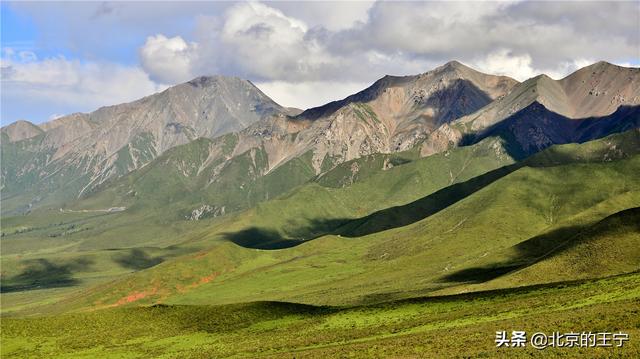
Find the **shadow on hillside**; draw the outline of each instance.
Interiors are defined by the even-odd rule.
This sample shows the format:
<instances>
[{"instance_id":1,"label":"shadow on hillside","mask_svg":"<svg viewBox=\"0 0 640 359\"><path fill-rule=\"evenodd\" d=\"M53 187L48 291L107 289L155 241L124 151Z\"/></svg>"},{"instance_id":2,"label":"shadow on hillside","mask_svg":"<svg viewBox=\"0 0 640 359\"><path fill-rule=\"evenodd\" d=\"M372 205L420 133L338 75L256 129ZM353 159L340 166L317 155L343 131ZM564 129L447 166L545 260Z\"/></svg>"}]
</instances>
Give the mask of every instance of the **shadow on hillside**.
<instances>
[{"instance_id":1,"label":"shadow on hillside","mask_svg":"<svg viewBox=\"0 0 640 359\"><path fill-rule=\"evenodd\" d=\"M293 246L327 235L338 235L346 237L359 237L412 224L429 217L486 187L498 180L523 167L551 167L568 163L583 162L590 162L589 158L603 158L604 153L599 157L593 153L584 158L575 158L568 154L561 151L555 151L551 153L542 152L529 157L524 160L514 164L493 170L464 182L458 183L442 189L408 204L387 208L357 219L343 218L326 220L322 219L309 220L307 225L293 224L285 226L285 235L283 236L276 232L255 227L235 233L225 233L226 238L239 245L250 248L271 249L279 249Z\"/></svg>"},{"instance_id":2,"label":"shadow on hillside","mask_svg":"<svg viewBox=\"0 0 640 359\"><path fill-rule=\"evenodd\" d=\"M330 233L350 237L358 237L408 225L429 217L465 198L523 166L519 164L514 164L491 171L462 183L455 184L437 191L425 197L404 205L387 208L358 219L353 219Z\"/></svg>"},{"instance_id":3,"label":"shadow on hillside","mask_svg":"<svg viewBox=\"0 0 640 359\"><path fill-rule=\"evenodd\" d=\"M244 303L236 303L220 305L177 305L157 304L147 307L141 307L137 310L153 313L153 317L161 317L165 320L171 322L171 327L190 331L212 333L226 333L250 327L260 322L268 322L292 315L316 316L316 315L333 313L341 309L332 307L303 304L290 302L272 301L255 301Z\"/></svg>"},{"instance_id":4,"label":"shadow on hillside","mask_svg":"<svg viewBox=\"0 0 640 359\"><path fill-rule=\"evenodd\" d=\"M427 196L405 205L387 208L357 219L342 218L326 220L321 219L311 220L309 224L303 226L297 225L286 226L287 239L276 231L254 227L237 232L223 234L224 238L242 247L258 249L281 249L295 246L326 235L339 235L345 237L358 237L408 225L426 218L459 201L521 167L520 163L494 170L470 180L444 188Z\"/></svg>"},{"instance_id":5,"label":"shadow on hillside","mask_svg":"<svg viewBox=\"0 0 640 359\"><path fill-rule=\"evenodd\" d=\"M611 232L624 230L633 231L640 233L640 207L620 211L599 221L583 225L567 226L555 229L529 239L514 246L517 252L516 256L508 262L495 263L490 265L463 269L442 277L439 282L476 283L485 282L532 265L540 261L554 257L572 249L577 245L596 237L609 235Z\"/></svg>"},{"instance_id":6,"label":"shadow on hillside","mask_svg":"<svg viewBox=\"0 0 640 359\"><path fill-rule=\"evenodd\" d=\"M496 265L498 266L474 267L457 271L442 278L441 282L477 283L488 281L506 274L522 267L521 265Z\"/></svg>"},{"instance_id":7,"label":"shadow on hillside","mask_svg":"<svg viewBox=\"0 0 640 359\"><path fill-rule=\"evenodd\" d=\"M516 245L517 255L511 260L507 262L494 263L489 265L463 269L452 273L442 277L440 282L479 283L488 281L533 264L538 259L544 256L555 248L565 243L588 227L588 225L582 226L568 226L555 229L529 239Z\"/></svg>"},{"instance_id":8,"label":"shadow on hillside","mask_svg":"<svg viewBox=\"0 0 640 359\"><path fill-rule=\"evenodd\" d=\"M128 253L124 254L118 254L113 256L113 260L121 266L125 268L136 270L140 270L152 267L163 262L165 260L162 256L152 257L141 249L135 248L137 249L131 249Z\"/></svg>"},{"instance_id":9,"label":"shadow on hillside","mask_svg":"<svg viewBox=\"0 0 640 359\"><path fill-rule=\"evenodd\" d=\"M500 137L504 142L506 151L512 158L520 160L554 145L573 143L582 143L604 137L611 134L624 132L631 129L640 127L640 106L619 106L615 112L606 116L577 119L569 118L549 110L537 101L513 114L504 120L478 132L464 134L458 145L467 146L475 144L488 137ZM527 139L524 143L520 143L519 138ZM533 135L537 140L534 144L531 140Z\"/></svg>"},{"instance_id":10,"label":"shadow on hillside","mask_svg":"<svg viewBox=\"0 0 640 359\"><path fill-rule=\"evenodd\" d=\"M439 114L438 123L449 122L457 118L473 113L491 102L492 98L484 91L467 79L456 79L447 86L434 92L427 97L421 97L418 93L414 98L414 104L419 106L445 109ZM320 118L330 116L342 108L352 103L367 103L377 98L390 87L401 86L408 82L414 81L414 76L397 77L393 76L385 76L366 89L340 100L331 102L321 106L308 109L292 118L299 120L316 120Z\"/></svg>"},{"instance_id":11,"label":"shadow on hillside","mask_svg":"<svg viewBox=\"0 0 640 359\"><path fill-rule=\"evenodd\" d=\"M0 285L0 292L5 293L27 291L32 290L76 286L80 281L73 277L74 273L89 270L94 263L93 259L79 258L60 264L56 264L46 259L39 259L27 261L23 272L15 276L2 281Z\"/></svg>"},{"instance_id":12,"label":"shadow on hillside","mask_svg":"<svg viewBox=\"0 0 640 359\"><path fill-rule=\"evenodd\" d=\"M303 240L295 240L283 238L278 232L272 230L257 228L259 227L253 227L236 232L228 232L222 234L224 239L246 248L259 249L267 249L271 250L276 249L280 249L292 247L303 243Z\"/></svg>"}]
</instances>

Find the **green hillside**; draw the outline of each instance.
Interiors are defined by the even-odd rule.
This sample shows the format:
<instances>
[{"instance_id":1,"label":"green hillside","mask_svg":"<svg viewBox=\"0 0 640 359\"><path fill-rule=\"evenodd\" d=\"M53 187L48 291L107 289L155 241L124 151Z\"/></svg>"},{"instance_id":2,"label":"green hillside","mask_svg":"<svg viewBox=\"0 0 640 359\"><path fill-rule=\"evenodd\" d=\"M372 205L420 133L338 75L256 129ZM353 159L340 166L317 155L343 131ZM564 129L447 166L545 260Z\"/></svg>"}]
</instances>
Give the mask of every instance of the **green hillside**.
<instances>
[{"instance_id":1,"label":"green hillside","mask_svg":"<svg viewBox=\"0 0 640 359\"><path fill-rule=\"evenodd\" d=\"M472 290L515 287L523 283L532 284L563 281L567 279L578 279L602 277L622 273L637 271L640 267L640 206L616 213L594 224L566 232L557 231L533 238L520 244L519 249L523 252L527 251L532 253L531 257L539 256L533 259L534 263L522 269L483 284L469 286L463 290ZM558 237L551 242L550 236Z\"/></svg>"},{"instance_id":2,"label":"green hillside","mask_svg":"<svg viewBox=\"0 0 640 359\"><path fill-rule=\"evenodd\" d=\"M315 229L309 226L321 219L355 218L389 206L403 203L428 194L453 182L464 180L512 161L501 154L495 143L489 141L470 147L454 149L446 153L416 160L384 170L382 166L375 171L370 166L367 174L350 186L328 182L323 176L276 200L265 202L246 212L216 217L206 216L197 221L184 218L190 211L215 197L227 196L247 207L251 202L239 188L234 198L232 170L223 176L229 186L223 190L206 187L207 175L185 176L183 170L197 171L205 160L210 141L202 139L190 144L174 148L149 165L85 199L67 205L63 211L58 207L35 210L26 216L3 217L2 240L3 281L8 288L24 288L3 293L3 312L26 309L39 302L32 298L41 297L48 303L89 286L160 263L185 253L192 253L221 244L215 234L249 229L253 226L265 227L277 234L276 246L287 245L279 236L285 235L297 244L300 239L309 239L334 227ZM307 173L301 159L297 159L252 182L239 171L234 172L251 188L270 188L270 192L261 191L265 196L294 186ZM137 255L145 265L131 266L119 260ZM124 211L105 211L113 207L127 207ZM337 178L341 167L327 173ZM361 160L367 162L379 156L373 155ZM389 188L374 193L369 188ZM234 138L230 135L220 140L230 141ZM287 177L289 182L279 179L276 175ZM304 174L297 180L294 173ZM487 142L494 147L488 150Z\"/></svg>"},{"instance_id":3,"label":"green hillside","mask_svg":"<svg viewBox=\"0 0 640 359\"><path fill-rule=\"evenodd\" d=\"M23 225L25 219L9 218L3 225L3 261L11 270L3 272L4 312L61 312L74 309L162 303L202 305L266 300L293 301L314 304L360 304L457 290L460 286L474 286L537 263L541 253L521 250L534 239L543 248L554 248L579 232L612 214L640 204L640 189L635 178L640 169L640 142L637 130L582 144L553 147L523 162L494 170L501 163L499 147L489 141L406 163L367 176L349 186L324 186L312 181L278 198L259 204L256 208L235 215L197 221L168 221L152 214L163 211L161 205L146 212L35 212L27 218L35 222L32 227ZM375 217L375 223L367 233L357 233L363 222ZM608 275L630 271L629 264L611 267ZM145 240L157 241L165 237L165 246L144 246ZM23 300L37 296L49 298L44 302ZM148 222L139 222L138 213L147 213ZM134 232L129 223L146 223ZM279 250L257 250L252 248L290 248ZM535 282L558 280L549 276Z\"/></svg>"},{"instance_id":4,"label":"green hillside","mask_svg":"<svg viewBox=\"0 0 640 359\"><path fill-rule=\"evenodd\" d=\"M246 198L248 192L237 190L238 196L228 187L206 187L206 175L189 177L183 175L180 166L196 170L202 163L208 140L201 139L189 145L175 148L152 164L113 184L95 195L72 204L62 211L58 208L38 210L29 215L3 218L3 254L21 254L57 251L129 248L143 246L169 246L190 238L184 235L212 225L229 226L229 222L237 222L234 216L204 217L198 221L190 221L185 218L192 208L197 208L205 203L215 204L214 196L227 196L246 207L255 202ZM284 217L291 219L295 214L299 219L338 218L344 216L355 218L389 206L404 203L456 182L464 180L511 162L508 157L500 157L486 150L485 142L474 146L454 149L446 153L425 158L386 170L378 169L376 173L351 186L338 188L313 181L274 201L276 208L286 202L290 215L278 215L271 204L259 205L256 209L237 215L241 218L249 218L257 224L272 223L273 227L282 228L284 222L272 222ZM265 196L290 188L303 179L295 179L295 173L304 173L304 166L296 164L299 158L252 182L251 188L268 187L273 191L259 191ZM295 209L289 205L295 201L307 203L303 208ZM104 209L124 207L125 211L108 212ZM225 184L233 183L233 176L225 174ZM292 179L289 183L273 177L277 175ZM280 184L281 189L273 189L269 181ZM244 178L244 172L239 171L237 177ZM373 193L369 191L372 187L381 189ZM307 194L313 198L304 198Z\"/></svg>"},{"instance_id":5,"label":"green hillside","mask_svg":"<svg viewBox=\"0 0 640 359\"><path fill-rule=\"evenodd\" d=\"M640 132L635 130L582 144L554 146L517 164L505 153L499 139L488 138L478 144L419 159L408 153L391 167L384 155L363 158L370 169L355 177L352 164L338 166L319 177L311 177L275 198L258 200L252 209L190 221L165 207L186 209L207 195L204 177L184 175L201 168L209 141L201 140L176 148L142 169L65 208L38 209L26 216L2 218L2 357L90 356L107 351L115 357L256 356L278 357L294 351L302 357L353 356L419 356L424 352L476 357L501 357L492 340L496 330L519 328L532 331L622 330L636 336L635 313L639 298L639 214ZM258 153L249 154L227 178L260 169ZM602 355L636 357L637 343ZM449 335L465 336L471 345L458 347ZM302 173L294 165L282 168L282 174ZM567 353L549 350L558 355L582 357L585 351ZM528 357L536 352L526 348L512 357ZM121 205L125 210L103 211ZM381 166L372 172L372 162Z\"/></svg>"},{"instance_id":6,"label":"green hillside","mask_svg":"<svg viewBox=\"0 0 640 359\"><path fill-rule=\"evenodd\" d=\"M630 133L583 145L571 145L553 151L575 156L573 164L566 155L560 160L545 154L531 160L536 167L522 166L452 204L411 224L395 227L393 215L390 221L392 229L352 238L336 235L326 235L294 247L281 250L258 250L240 247L228 241L237 239L237 234L284 241L276 232L257 227L253 212L224 225L210 227L205 238L191 241L192 245L208 242L212 248L164 262L154 267L128 276L119 281L105 284L59 303L55 309L92 307L97 308L137 304L167 303L172 304L210 304L272 300L337 305L369 303L439 293L446 289L453 290L461 286L489 281L535 264L548 251L559 246L604 218L640 204L640 186L635 179L640 170L640 156L619 151L617 161L611 161L610 152L603 158L603 149L616 147L615 138L627 143L635 134ZM281 222L273 221L290 225L309 198L295 192L276 201L265 202L262 207L270 206ZM638 267L629 261L614 264L606 274L625 273ZM620 238L633 240L633 228L621 227ZM535 282L557 281L557 277L549 276ZM576 279L569 272L563 280ZM585 277L598 276L596 271Z\"/></svg>"}]
</instances>

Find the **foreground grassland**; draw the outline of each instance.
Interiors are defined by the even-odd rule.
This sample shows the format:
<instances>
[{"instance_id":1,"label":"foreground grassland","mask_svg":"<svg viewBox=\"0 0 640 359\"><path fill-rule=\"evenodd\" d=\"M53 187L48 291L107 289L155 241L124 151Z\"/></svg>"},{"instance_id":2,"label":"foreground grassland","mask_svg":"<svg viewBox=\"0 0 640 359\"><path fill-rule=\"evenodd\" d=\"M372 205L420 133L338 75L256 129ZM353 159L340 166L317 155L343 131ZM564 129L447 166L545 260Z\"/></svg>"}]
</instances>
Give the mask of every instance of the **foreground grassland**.
<instances>
[{"instance_id":1,"label":"foreground grassland","mask_svg":"<svg viewBox=\"0 0 640 359\"><path fill-rule=\"evenodd\" d=\"M633 273L606 279L448 296L436 298L422 298L351 308L319 307L288 303L264 302L218 306L161 306L111 309L56 316L2 320L2 358L60 357L167 358L260 357L320 358L331 357L490 357L528 358L542 356L554 357L637 358L640 354L640 274ZM494 337L497 330L525 330L530 334L537 332L623 331L629 334L631 339L621 348L550 348L540 351L533 348L495 348Z\"/></svg>"}]
</instances>

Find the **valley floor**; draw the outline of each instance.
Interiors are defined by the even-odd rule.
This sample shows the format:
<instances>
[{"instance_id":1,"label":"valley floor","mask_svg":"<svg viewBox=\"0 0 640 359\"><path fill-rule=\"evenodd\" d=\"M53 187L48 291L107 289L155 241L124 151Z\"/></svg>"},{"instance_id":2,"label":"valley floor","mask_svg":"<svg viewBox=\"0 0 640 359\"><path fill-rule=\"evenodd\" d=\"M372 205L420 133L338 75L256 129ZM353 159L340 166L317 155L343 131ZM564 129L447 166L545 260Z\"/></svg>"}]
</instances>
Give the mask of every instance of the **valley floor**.
<instances>
[{"instance_id":1,"label":"valley floor","mask_svg":"<svg viewBox=\"0 0 640 359\"><path fill-rule=\"evenodd\" d=\"M350 357L416 357L450 358L507 357L511 358L552 357L639 358L640 351L640 272L601 279L482 292L449 296L420 298L359 307L321 307L279 302L262 302L216 306L159 306L112 309L44 317L2 319L2 358L60 357L175 358L245 357L303 358ZM534 349L529 343L523 348L496 348L496 331L525 330L529 336L536 332L616 332L628 333L630 339L621 347Z\"/></svg>"}]
</instances>

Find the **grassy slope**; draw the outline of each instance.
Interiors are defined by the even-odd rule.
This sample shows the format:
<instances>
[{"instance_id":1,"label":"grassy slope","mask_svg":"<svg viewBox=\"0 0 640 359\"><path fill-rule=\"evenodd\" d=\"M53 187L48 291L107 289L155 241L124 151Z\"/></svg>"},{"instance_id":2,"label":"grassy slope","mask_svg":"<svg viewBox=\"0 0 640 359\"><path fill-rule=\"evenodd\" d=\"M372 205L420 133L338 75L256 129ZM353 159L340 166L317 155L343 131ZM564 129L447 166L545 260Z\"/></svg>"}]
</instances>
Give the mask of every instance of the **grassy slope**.
<instances>
[{"instance_id":1,"label":"grassy slope","mask_svg":"<svg viewBox=\"0 0 640 359\"><path fill-rule=\"evenodd\" d=\"M192 252L113 282L99 284L90 290L70 290L59 295L67 298L59 302L49 294L61 288L3 294L3 305L15 293L14 304L33 312L50 313L85 308L112 308L93 312L27 319L2 318L2 357L63 356L93 356L107 352L115 356L266 356L280 357L295 351L295 357L360 356L505 356L493 346L495 330L560 331L625 331L638 336L639 276L632 274L583 284L530 288L441 298L419 299L346 309L265 303L211 307L203 305L262 300L283 300L322 304L352 304L388 301L393 299L613 274L638 270L637 253L618 248L638 245L637 210L624 210L640 204L640 186L635 179L640 171L640 156L630 156L639 149L637 131L585 144L555 147L529 160L532 167L522 167L432 215L411 224L357 238L329 235L289 249L267 251L242 248L221 239L230 239L228 233L256 225L254 219L263 217L262 226L275 222L290 228L308 228L306 223L290 227L290 220L310 205L314 190L327 188L311 184L245 215L204 223L190 230L182 246ZM545 351L558 356L638 357L640 349L632 339L625 349L573 349ZM141 268L168 254L154 247L129 257L130 262L143 257ZM157 302L200 305L141 308L117 308ZM352 201L375 192L365 186L358 192L353 190L358 183L342 190L353 191ZM529 357L538 353L531 349L507 352L511 357ZM587 271L578 258L587 256L595 265ZM317 215L327 208L321 203L308 214ZM380 198L399 201L392 191ZM65 266L62 254L56 254L56 264ZM375 181L375 173L358 182ZM78 221L91 214L72 214ZM3 278L3 285L21 285ZM454 339L465 337L465 346ZM20 228L18 220L11 228Z\"/></svg>"},{"instance_id":2,"label":"grassy slope","mask_svg":"<svg viewBox=\"0 0 640 359\"><path fill-rule=\"evenodd\" d=\"M217 164L211 163L201 169L206 160L211 140L201 139L187 145L174 148L149 165L122 179L109 184L101 191L87 198L64 206L72 210L94 210L125 206L127 211L107 214L99 212L84 213L60 213L59 206L37 210L26 216L3 217L3 254L24 254L30 252L48 252L76 250L90 250L145 246L165 246L178 243L183 233L198 228L200 224L184 220L192 210L206 203L224 209L226 213L253 206L259 201L274 197L312 178L313 174L303 158L293 160L263 177L252 178L247 173L256 173L265 169L248 153L234 160L223 169L217 182L211 185L207 184ZM493 160L485 156L476 160L479 164L476 169L468 171L472 176L502 164L501 160ZM402 169L391 172L407 182L414 173ZM418 161L423 165L440 166L442 161L436 162L429 159ZM403 198L411 198L415 189L406 187ZM420 193L429 193L432 189L429 181ZM473 151L461 149L461 156L469 156ZM451 160L450 166L455 167L455 160Z\"/></svg>"},{"instance_id":3,"label":"grassy slope","mask_svg":"<svg viewBox=\"0 0 640 359\"><path fill-rule=\"evenodd\" d=\"M109 250L68 248L64 255L39 251L2 257L5 264L12 261L14 272L3 272L3 279L25 279L20 271L43 257L59 263L94 256L89 269L62 271L63 279L80 279L79 285L99 284L117 276L124 277L120 282L102 284L86 294L72 286L61 294L73 296L52 308L57 311L86 306L110 306L133 294L135 305L163 301L178 303L225 303L260 299L277 300L294 300L311 303L358 303L422 295L442 288L459 286L460 278L443 280L450 274L479 267L499 268L500 273L531 262L532 257L523 257L515 247L528 239L567 225L589 224L617 211L636 206L639 201L633 173L638 170L637 159L601 164L614 158L623 158L639 148L637 131L584 144L554 147L533 158L536 166L583 162L547 168L523 168L430 217L410 225L359 238L327 236L291 249L276 251L259 251L241 248L224 240L251 227L273 228L278 239L283 235L312 234L309 224L320 218L354 218L362 213L354 204L383 207L413 198L422 191L428 193L450 183L450 175L432 171L435 164L460 171L464 180L487 163L494 166L498 163L487 149L467 148L423 159L372 175L351 186L339 189L309 184L277 200L266 202L256 209L239 216L185 224L189 228L179 237L183 244L164 248L142 248L143 266L126 266L113 258L134 256L133 249ZM17 307L4 307L3 311L18 309L41 310L37 308L23 308L22 302L26 297L45 296L46 290L2 294ZM8 242L3 238L3 252L7 245L26 242L26 232ZM131 275L125 274L160 262L165 261L154 268ZM80 219L91 214L57 214ZM96 216L113 227L107 219L118 214ZM394 188L388 191L376 191L371 189ZM193 253L173 260L175 255ZM65 236L51 240L67 241Z\"/></svg>"},{"instance_id":4,"label":"grassy slope","mask_svg":"<svg viewBox=\"0 0 640 359\"><path fill-rule=\"evenodd\" d=\"M273 254L269 253L257 258L281 258L277 266L270 262L260 268L245 272L242 267L227 269L228 274L216 282L201 286L186 294L177 296L173 300L184 303L195 302L247 300L259 298L288 299L312 303L353 303L383 300L420 294L462 282L486 280L484 274L511 270L530 263L536 254L523 253L516 246L530 238L564 227L589 224L611 213L640 204L640 187L613 183L608 180L609 176L627 177L630 181L640 168L640 157L632 161L624 161L612 166L574 165L541 170L526 168L507 177L433 216L411 225L355 239L325 237L284 253ZM589 188L578 194L565 190L579 184L585 175L599 174L600 181L591 179ZM550 219L548 212L557 203L565 203L554 215ZM490 267L487 272L465 274L465 270ZM549 236L550 245L565 238ZM590 194L599 191L603 197L594 199ZM546 194L537 204L535 199L541 193ZM533 183L538 185L523 186L523 182ZM453 273L462 273L462 276L450 277Z\"/></svg>"},{"instance_id":5,"label":"grassy slope","mask_svg":"<svg viewBox=\"0 0 640 359\"><path fill-rule=\"evenodd\" d=\"M535 284L549 282L560 282L568 278L575 279L593 278L636 271L640 268L640 206L616 213L596 223L558 237L561 241L554 243L544 236L534 238L520 245L521 251L532 251L532 257L541 254L536 258L532 259L534 263L521 269L485 283L467 285L440 292L446 294L464 291L514 287L524 284Z\"/></svg>"},{"instance_id":6,"label":"grassy slope","mask_svg":"<svg viewBox=\"0 0 640 359\"><path fill-rule=\"evenodd\" d=\"M181 253L193 252L212 246L213 233L236 232L255 226L274 229L278 235L299 236L312 236L309 225L320 218L354 218L391 205L399 204L430 193L451 183L450 171L457 176L453 181L464 180L501 165L510 163L510 158L496 155L496 147L488 148L485 143L418 160L385 171L368 169L356 184L342 188L338 186L328 187L329 182L308 184L278 200L267 202L256 209L242 214L198 221L187 221L164 208L194 208L194 197L202 202L209 192L198 192L200 178L184 176L179 168L169 161L181 160L182 168L197 168L203 160L199 157L208 145L209 140L200 140L189 146L178 147L158 161L164 165L145 167L130 178L114 184L97 196L90 197L72 208L78 210L83 208L96 209L130 205L126 211L111 213L92 212L84 213L61 213L57 208L34 211L30 215L3 218L2 241L3 280L13 286L19 285L32 288L57 288L52 293L57 298L77 291L76 287L97 284L141 268L124 265L114 258L130 256L138 248L144 258L167 260ZM16 292L2 294L6 304L2 310L24 309L23 302L35 302L29 292ZM293 162L290 167L275 171L263 178L263 184L272 181L281 185L286 184L274 175L290 176L295 171ZM57 265L52 275L44 276L43 261ZM135 201L128 203L127 198L118 193L128 193L133 188L137 191ZM370 188L388 188L369 196ZM337 168L332 175L337 179L341 170ZM46 294L36 291L36 296L47 298ZM296 222L282 222L283 218L288 220L295 218ZM188 151L173 156L173 151Z\"/></svg>"},{"instance_id":7,"label":"grassy slope","mask_svg":"<svg viewBox=\"0 0 640 359\"><path fill-rule=\"evenodd\" d=\"M500 179L447 208L413 224L357 238L326 236L293 248L271 251L246 249L224 242L207 251L163 263L158 266L96 288L80 297L72 298L60 304L60 308L154 303L203 304L261 300L283 300L319 304L356 304L422 295L463 284L483 282L535 263L542 253L522 244L535 237L542 248L554 248L582 229L616 212L636 206L640 201L640 186L635 179L640 170L640 155L614 162L594 163L606 146L591 144L573 148L572 153L587 163L573 163L543 167L524 167ZM230 225L210 231L211 238L226 238L220 231L230 231ZM626 265L610 269L615 273L630 270ZM558 163L570 162L567 157ZM549 276L545 281L556 280ZM126 298L136 298L129 303Z\"/></svg>"},{"instance_id":8,"label":"grassy slope","mask_svg":"<svg viewBox=\"0 0 640 359\"><path fill-rule=\"evenodd\" d=\"M242 226L251 222L251 227L271 233L277 240L302 240L311 239L331 231L345 222L364 216L391 206L397 206L427 195L456 183L462 182L486 172L513 163L512 159L506 155L497 140L489 140L470 147L458 148L391 168L364 175L354 183L346 187L340 187L344 176L336 173L343 171L340 167L320 178L319 182L311 182L273 200L261 203L239 219ZM363 162L376 162L385 160L374 156L362 159ZM335 180L329 183L325 177L331 177ZM255 235L250 244L259 239ZM234 228L228 231L242 231Z\"/></svg>"},{"instance_id":9,"label":"grassy slope","mask_svg":"<svg viewBox=\"0 0 640 359\"><path fill-rule=\"evenodd\" d=\"M49 357L134 357L138 358L213 357L286 357L309 358L344 357L494 357L526 358L538 356L582 358L635 357L640 356L640 343L635 339L639 334L640 277L637 273L600 280L435 298L424 298L353 308L314 307L294 304L266 302L220 306L166 306L107 310L58 316L20 319L5 318L2 322L2 358ZM530 335L535 332L627 332L631 339L621 348L549 348L541 352L529 346L525 348L496 348L494 341L496 331L524 330Z\"/></svg>"}]
</instances>

